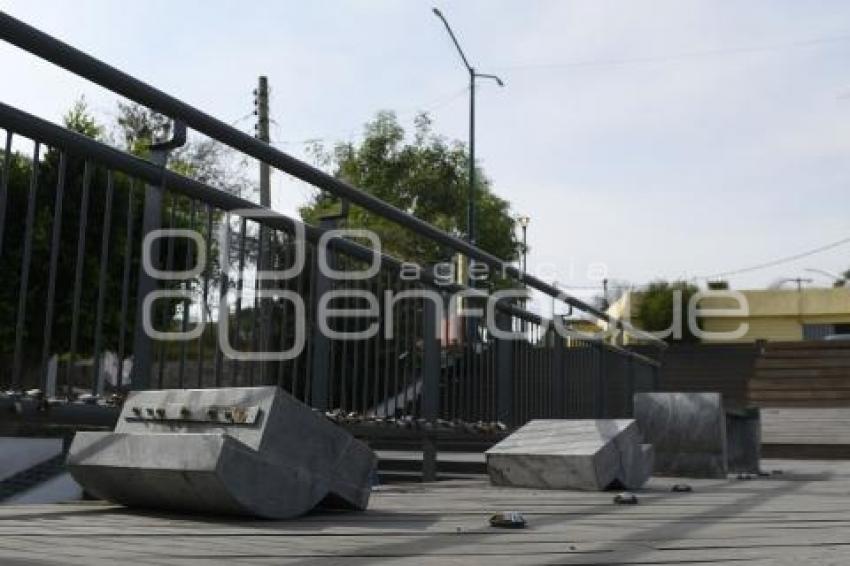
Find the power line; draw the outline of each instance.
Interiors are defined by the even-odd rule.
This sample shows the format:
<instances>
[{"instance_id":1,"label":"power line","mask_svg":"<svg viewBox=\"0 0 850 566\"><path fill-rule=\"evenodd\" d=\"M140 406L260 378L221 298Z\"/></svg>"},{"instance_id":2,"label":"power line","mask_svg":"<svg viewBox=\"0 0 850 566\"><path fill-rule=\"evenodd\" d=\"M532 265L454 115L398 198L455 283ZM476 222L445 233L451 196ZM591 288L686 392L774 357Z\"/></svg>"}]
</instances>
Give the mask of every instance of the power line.
<instances>
[{"instance_id":1,"label":"power line","mask_svg":"<svg viewBox=\"0 0 850 566\"><path fill-rule=\"evenodd\" d=\"M413 106L409 106L400 112L396 112L397 118L406 118L421 112L432 112L444 107L467 93L469 89L468 85L463 87L443 94L436 97L427 102ZM336 134L320 136L313 136L300 140L271 140L272 145L303 145L316 142L332 142L337 140L342 137L350 137L360 131L356 127Z\"/></svg>"},{"instance_id":2,"label":"power line","mask_svg":"<svg viewBox=\"0 0 850 566\"><path fill-rule=\"evenodd\" d=\"M738 275L789 263L820 253L831 250L850 243L850 236L806 251L746 267L736 269L728 271L715 273L710 275L696 276L689 278L689 280L714 280L734 275ZM602 286L601 280L597 285L572 285L559 282L557 286L564 289L575 290L600 290ZM638 284L630 283L627 287L634 289L648 288L652 283Z\"/></svg>"},{"instance_id":3,"label":"power line","mask_svg":"<svg viewBox=\"0 0 850 566\"><path fill-rule=\"evenodd\" d=\"M617 66L663 62L668 62L686 59L748 53L764 52L787 49L811 47L850 40L850 34L816 38L787 43L758 46L743 46L692 51L675 54L615 59L581 60L561 62L541 63L525 63L496 67L495 70L518 70L591 67L606 66Z\"/></svg>"},{"instance_id":4,"label":"power line","mask_svg":"<svg viewBox=\"0 0 850 566\"><path fill-rule=\"evenodd\" d=\"M709 280L721 278L759 270L792 262L797 260L842 246L850 243L850 236L837 241L833 242L802 252L751 266L704 276L698 276L693 279Z\"/></svg>"}]
</instances>

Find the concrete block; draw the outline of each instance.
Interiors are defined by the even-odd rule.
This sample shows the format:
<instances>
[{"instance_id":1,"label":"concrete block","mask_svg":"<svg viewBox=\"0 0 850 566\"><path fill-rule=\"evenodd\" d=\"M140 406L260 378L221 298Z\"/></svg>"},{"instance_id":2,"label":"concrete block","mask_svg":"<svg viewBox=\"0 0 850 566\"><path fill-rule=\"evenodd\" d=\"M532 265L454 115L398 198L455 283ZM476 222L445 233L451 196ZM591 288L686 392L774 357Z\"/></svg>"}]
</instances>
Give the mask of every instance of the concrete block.
<instances>
[{"instance_id":1,"label":"concrete block","mask_svg":"<svg viewBox=\"0 0 850 566\"><path fill-rule=\"evenodd\" d=\"M635 393L634 400L634 416L647 442L651 443L655 450L655 474L673 476L710 478L725 478L727 474L727 442L726 419L720 393L653 393Z\"/></svg>"},{"instance_id":2,"label":"concrete block","mask_svg":"<svg viewBox=\"0 0 850 566\"><path fill-rule=\"evenodd\" d=\"M761 421L759 408L747 408L743 409L730 409L726 411L727 444L727 452L728 472L733 473L758 473L760 469L761 445Z\"/></svg>"},{"instance_id":3,"label":"concrete block","mask_svg":"<svg viewBox=\"0 0 850 566\"><path fill-rule=\"evenodd\" d=\"M535 420L528 423L487 451L486 458L488 473L493 484L510 486L552 489L603 490L610 488L637 489L647 481L652 471L652 447L644 443L634 420Z\"/></svg>"},{"instance_id":4,"label":"concrete block","mask_svg":"<svg viewBox=\"0 0 850 566\"><path fill-rule=\"evenodd\" d=\"M98 497L129 506L210 513L249 515L270 518L289 518L302 515L321 503L364 510L368 503L376 458L370 449L348 433L277 387L141 391L129 395L113 433L79 432L69 450L68 465L73 477L89 492Z\"/></svg>"}]
</instances>

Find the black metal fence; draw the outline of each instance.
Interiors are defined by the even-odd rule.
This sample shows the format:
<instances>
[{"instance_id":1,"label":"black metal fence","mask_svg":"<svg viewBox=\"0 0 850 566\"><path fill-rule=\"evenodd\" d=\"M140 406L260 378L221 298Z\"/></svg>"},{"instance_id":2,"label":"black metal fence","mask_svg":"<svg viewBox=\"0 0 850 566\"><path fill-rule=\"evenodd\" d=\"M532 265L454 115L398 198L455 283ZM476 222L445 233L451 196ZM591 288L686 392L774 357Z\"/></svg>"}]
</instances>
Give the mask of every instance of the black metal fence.
<instances>
[{"instance_id":1,"label":"black metal fence","mask_svg":"<svg viewBox=\"0 0 850 566\"><path fill-rule=\"evenodd\" d=\"M336 270L359 270L376 261L376 252L352 238L329 234L337 222L330 218L320 226L308 226L166 168L168 145L153 148L144 160L0 103L0 128L4 135L0 188L0 384L17 396L35 388L31 395L77 401L85 393L95 400L133 388L184 388L276 384L320 410L334 411L348 419L422 419L519 425L532 418L630 416L633 391L654 389L659 362L600 340L562 336L549 322L509 301L498 300L496 330L513 331L514 338L499 338L486 317L453 315L459 290L471 294L463 303L483 306L495 296L489 291L441 281L431 269L422 268L416 278L403 277L401 260L381 254L378 271L360 279L330 277L317 267L323 258ZM0 12L0 38L174 119L178 139L183 125L364 208L503 275L499 286L534 288L607 323L618 334L638 331L478 248L437 229L198 111ZM356 316L323 316L322 308L361 310ZM286 277L262 278L260 272L293 271ZM358 340L335 337L333 333L364 332ZM145 249L157 273L143 268ZM288 349L299 353L281 360Z\"/></svg>"}]
</instances>

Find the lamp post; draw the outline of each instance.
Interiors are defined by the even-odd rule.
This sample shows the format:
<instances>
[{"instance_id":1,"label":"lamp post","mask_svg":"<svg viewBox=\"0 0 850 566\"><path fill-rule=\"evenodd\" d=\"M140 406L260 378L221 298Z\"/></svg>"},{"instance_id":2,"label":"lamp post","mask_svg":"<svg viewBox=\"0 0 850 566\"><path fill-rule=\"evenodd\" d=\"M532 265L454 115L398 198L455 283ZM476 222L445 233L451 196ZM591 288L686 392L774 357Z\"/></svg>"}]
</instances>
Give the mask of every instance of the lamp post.
<instances>
[{"instance_id":1,"label":"lamp post","mask_svg":"<svg viewBox=\"0 0 850 566\"><path fill-rule=\"evenodd\" d=\"M835 286L844 286L846 283L845 279L840 275L826 270L814 268L805 268L804 271L823 275L833 279Z\"/></svg>"},{"instance_id":2,"label":"lamp post","mask_svg":"<svg viewBox=\"0 0 850 566\"><path fill-rule=\"evenodd\" d=\"M497 75L479 73L469 63L454 33L445 17L438 8L433 8L433 12L443 23L456 48L469 75L470 83L470 109L469 132L469 181L467 211L467 240L472 244L476 244L475 221L475 204L476 200L475 181L475 84L476 78L484 78L493 80L501 87L505 86L503 82Z\"/></svg>"},{"instance_id":3,"label":"lamp post","mask_svg":"<svg viewBox=\"0 0 850 566\"><path fill-rule=\"evenodd\" d=\"M517 218L517 220L522 230L522 261L521 266L523 275L525 275L527 271L527 253L528 249L527 242L527 228L530 222L530 217L526 215L522 215ZM522 300L522 306L525 310L527 306L527 301L524 297ZM525 322L523 319L522 324L522 330L525 331ZM553 308L554 310L554 303Z\"/></svg>"},{"instance_id":4,"label":"lamp post","mask_svg":"<svg viewBox=\"0 0 850 566\"><path fill-rule=\"evenodd\" d=\"M530 217L523 215L519 216L517 220L522 230L522 261L521 265L522 269L522 273L525 274L527 270L527 253L528 249L527 242L527 228L530 222Z\"/></svg>"}]
</instances>

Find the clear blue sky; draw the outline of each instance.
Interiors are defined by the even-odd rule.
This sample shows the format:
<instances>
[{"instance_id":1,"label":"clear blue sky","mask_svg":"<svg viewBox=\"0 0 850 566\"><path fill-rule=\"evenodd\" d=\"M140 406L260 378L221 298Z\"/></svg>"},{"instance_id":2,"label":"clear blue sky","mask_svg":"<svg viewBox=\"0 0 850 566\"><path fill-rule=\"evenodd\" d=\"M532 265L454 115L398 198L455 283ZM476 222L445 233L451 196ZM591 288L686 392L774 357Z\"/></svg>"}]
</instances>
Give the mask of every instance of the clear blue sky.
<instances>
[{"instance_id":1,"label":"clear blue sky","mask_svg":"<svg viewBox=\"0 0 850 566\"><path fill-rule=\"evenodd\" d=\"M605 263L609 277L641 284L657 277L687 277L730 270L785 256L850 236L850 3L838 1L579 1L203 1L4 1L0 2L6 11L223 119L233 121L250 113L256 75L268 74L272 87L273 136L283 149L304 157L302 139L320 138L330 142L357 138L362 125L380 109L395 109L408 127L416 110L432 110L437 131L453 138L467 139L466 77L445 31L429 9L437 4L450 19L472 61L481 71L501 74L507 86L482 85L478 100L478 155L497 192L512 202L515 212L530 215L531 266L569 285L596 285L585 276L589 264ZM114 96L0 43L0 99L55 121L81 93L105 119L114 109ZM737 288L765 286L779 277L816 276L802 271L810 266L838 272L850 267L850 244L794 263L730 278ZM307 186L276 173L274 204L289 214L311 193ZM237 125L250 132L249 118Z\"/></svg>"}]
</instances>

